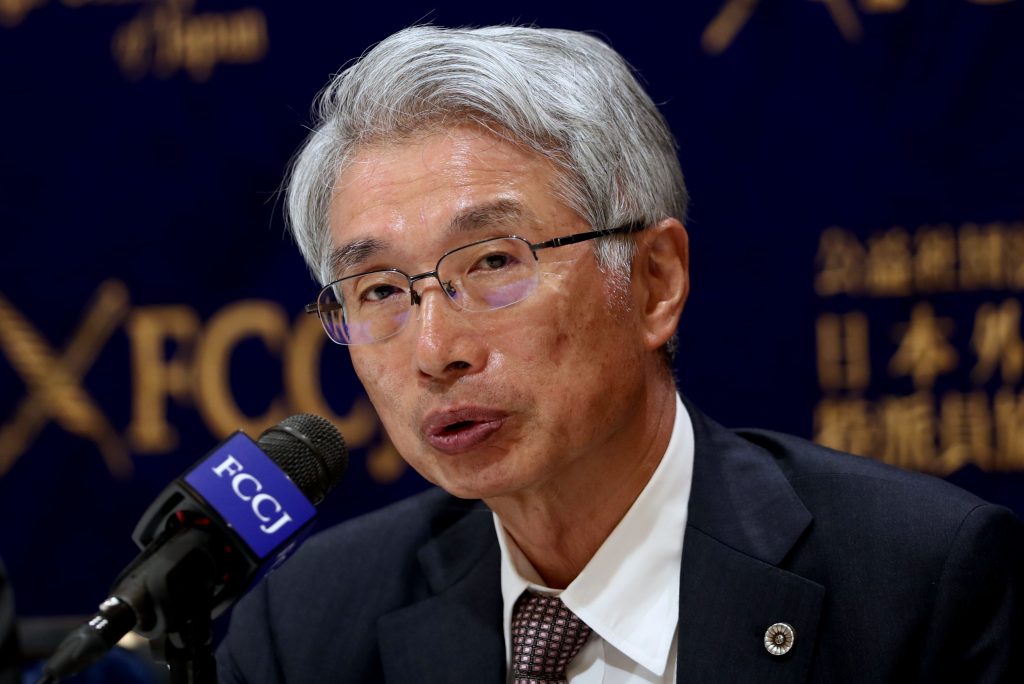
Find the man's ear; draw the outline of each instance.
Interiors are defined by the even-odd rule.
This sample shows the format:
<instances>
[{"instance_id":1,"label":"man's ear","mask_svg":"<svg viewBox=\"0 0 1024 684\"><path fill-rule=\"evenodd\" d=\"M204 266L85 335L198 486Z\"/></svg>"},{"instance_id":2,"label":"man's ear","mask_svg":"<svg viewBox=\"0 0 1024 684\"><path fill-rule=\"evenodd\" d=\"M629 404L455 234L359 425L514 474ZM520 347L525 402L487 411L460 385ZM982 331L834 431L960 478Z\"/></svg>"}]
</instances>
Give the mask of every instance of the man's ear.
<instances>
[{"instance_id":1,"label":"man's ear","mask_svg":"<svg viewBox=\"0 0 1024 684\"><path fill-rule=\"evenodd\" d=\"M633 263L632 278L634 300L641 323L646 348L653 350L662 347L676 330L689 290L688 234L679 220L671 218L663 220L639 233L637 240L637 253Z\"/></svg>"}]
</instances>

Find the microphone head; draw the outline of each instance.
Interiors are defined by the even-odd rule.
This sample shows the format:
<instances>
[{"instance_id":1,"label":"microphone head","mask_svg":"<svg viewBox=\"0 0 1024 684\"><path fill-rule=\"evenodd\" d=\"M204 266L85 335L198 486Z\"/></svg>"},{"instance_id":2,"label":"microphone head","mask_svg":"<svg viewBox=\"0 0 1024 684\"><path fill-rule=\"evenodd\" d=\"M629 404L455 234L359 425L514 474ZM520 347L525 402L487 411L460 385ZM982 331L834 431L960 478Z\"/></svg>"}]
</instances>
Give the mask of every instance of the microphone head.
<instances>
[{"instance_id":1,"label":"microphone head","mask_svg":"<svg viewBox=\"0 0 1024 684\"><path fill-rule=\"evenodd\" d=\"M314 505L318 505L344 475L348 465L348 452L343 437L333 424L325 418L311 414L298 414L289 417L262 433L258 440L258 446L296 485Z\"/></svg>"}]
</instances>

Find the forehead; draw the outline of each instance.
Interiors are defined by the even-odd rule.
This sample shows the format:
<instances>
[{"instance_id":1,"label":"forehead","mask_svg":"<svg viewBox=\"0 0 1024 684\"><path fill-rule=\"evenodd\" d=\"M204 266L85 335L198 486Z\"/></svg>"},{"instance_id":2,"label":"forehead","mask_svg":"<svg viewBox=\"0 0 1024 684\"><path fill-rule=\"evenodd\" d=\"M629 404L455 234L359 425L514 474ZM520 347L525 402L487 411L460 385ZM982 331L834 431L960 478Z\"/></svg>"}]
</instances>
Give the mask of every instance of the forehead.
<instances>
[{"instance_id":1,"label":"forehead","mask_svg":"<svg viewBox=\"0 0 1024 684\"><path fill-rule=\"evenodd\" d=\"M333 245L337 246L353 239L406 240L423 234L435 236L463 213L488 205L515 206L527 218L543 221L565 210L554 196L555 167L548 159L532 151L506 141L483 129L472 126L459 126L420 134L397 143L374 144L360 149L338 175L329 213Z\"/></svg>"}]
</instances>

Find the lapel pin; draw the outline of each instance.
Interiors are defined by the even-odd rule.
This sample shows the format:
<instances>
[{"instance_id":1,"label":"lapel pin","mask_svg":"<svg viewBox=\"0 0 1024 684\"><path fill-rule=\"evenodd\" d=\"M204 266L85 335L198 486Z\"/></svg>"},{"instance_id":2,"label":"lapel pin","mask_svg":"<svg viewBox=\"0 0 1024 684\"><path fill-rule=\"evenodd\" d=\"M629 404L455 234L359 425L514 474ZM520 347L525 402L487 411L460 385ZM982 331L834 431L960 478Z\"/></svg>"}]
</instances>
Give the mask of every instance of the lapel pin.
<instances>
[{"instance_id":1,"label":"lapel pin","mask_svg":"<svg viewBox=\"0 0 1024 684\"><path fill-rule=\"evenodd\" d=\"M786 623L781 622L770 625L767 629L764 635L764 645L766 649L771 655L778 656L784 655L790 651L794 644L795 640L795 631L793 627Z\"/></svg>"}]
</instances>

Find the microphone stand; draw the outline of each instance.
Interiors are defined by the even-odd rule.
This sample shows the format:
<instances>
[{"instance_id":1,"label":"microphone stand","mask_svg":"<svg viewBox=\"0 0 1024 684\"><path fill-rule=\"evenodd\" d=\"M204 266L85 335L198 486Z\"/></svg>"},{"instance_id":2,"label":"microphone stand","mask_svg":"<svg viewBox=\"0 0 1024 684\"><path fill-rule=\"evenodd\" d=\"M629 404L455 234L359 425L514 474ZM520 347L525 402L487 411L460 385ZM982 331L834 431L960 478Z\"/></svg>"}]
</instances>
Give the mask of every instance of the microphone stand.
<instances>
[{"instance_id":1,"label":"microphone stand","mask_svg":"<svg viewBox=\"0 0 1024 684\"><path fill-rule=\"evenodd\" d=\"M170 684L218 684L216 666L212 645L213 637L212 622L209 610L203 610L186 620L179 631L170 633L152 641L151 646L156 659L167 663L170 675Z\"/></svg>"}]
</instances>

